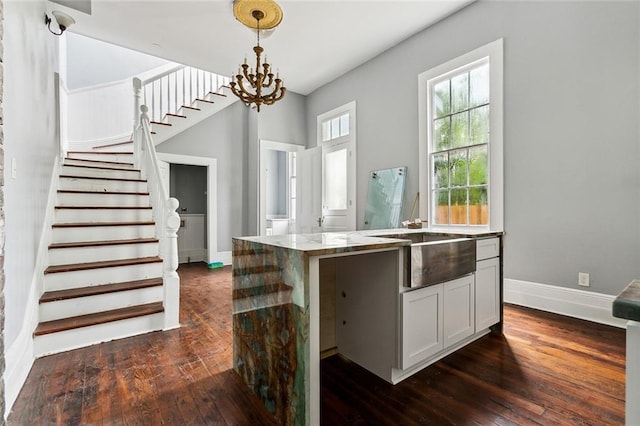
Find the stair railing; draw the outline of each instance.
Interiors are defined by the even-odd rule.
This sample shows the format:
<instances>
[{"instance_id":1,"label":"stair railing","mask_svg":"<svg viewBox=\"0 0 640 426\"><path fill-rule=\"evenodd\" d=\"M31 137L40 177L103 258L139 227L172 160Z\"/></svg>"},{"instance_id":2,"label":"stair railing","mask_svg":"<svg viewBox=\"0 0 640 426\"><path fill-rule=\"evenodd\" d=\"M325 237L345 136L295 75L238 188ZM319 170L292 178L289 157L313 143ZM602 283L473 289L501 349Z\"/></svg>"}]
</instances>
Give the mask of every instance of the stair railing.
<instances>
[{"instance_id":1,"label":"stair railing","mask_svg":"<svg viewBox=\"0 0 640 426\"><path fill-rule=\"evenodd\" d=\"M180 217L176 211L179 205L178 199L170 198L161 173L155 148L150 131L150 120L147 105L139 105L140 121L134 133L134 152L138 162L136 163L147 180L148 184L153 214L156 224L156 235L160 243L160 251L163 262L163 277L165 321L165 329L169 329L179 327L179 286L180 280L176 271L178 266L177 231L180 225Z\"/></svg>"},{"instance_id":2,"label":"stair railing","mask_svg":"<svg viewBox=\"0 0 640 426\"><path fill-rule=\"evenodd\" d=\"M178 65L149 78L142 79L137 77L133 79L135 122L139 123L139 106L143 104L148 106L150 122L162 122L167 114L178 114L179 109L185 106L190 107L198 100L207 100L210 94L220 93L223 86L228 86L231 78L188 66Z\"/></svg>"}]
</instances>

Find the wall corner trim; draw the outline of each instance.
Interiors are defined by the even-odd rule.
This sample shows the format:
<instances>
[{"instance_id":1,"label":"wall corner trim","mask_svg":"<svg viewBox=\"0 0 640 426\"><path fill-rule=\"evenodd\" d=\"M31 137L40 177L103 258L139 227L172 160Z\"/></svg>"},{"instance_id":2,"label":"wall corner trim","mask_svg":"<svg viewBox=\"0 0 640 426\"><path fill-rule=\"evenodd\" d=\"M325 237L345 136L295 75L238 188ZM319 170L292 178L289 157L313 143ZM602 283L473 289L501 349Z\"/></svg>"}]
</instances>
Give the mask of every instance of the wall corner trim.
<instances>
[{"instance_id":1,"label":"wall corner trim","mask_svg":"<svg viewBox=\"0 0 640 426\"><path fill-rule=\"evenodd\" d=\"M615 296L544 284L511 279L504 279L504 302L523 306L550 312L626 329L627 320L612 317L612 306Z\"/></svg>"}]
</instances>

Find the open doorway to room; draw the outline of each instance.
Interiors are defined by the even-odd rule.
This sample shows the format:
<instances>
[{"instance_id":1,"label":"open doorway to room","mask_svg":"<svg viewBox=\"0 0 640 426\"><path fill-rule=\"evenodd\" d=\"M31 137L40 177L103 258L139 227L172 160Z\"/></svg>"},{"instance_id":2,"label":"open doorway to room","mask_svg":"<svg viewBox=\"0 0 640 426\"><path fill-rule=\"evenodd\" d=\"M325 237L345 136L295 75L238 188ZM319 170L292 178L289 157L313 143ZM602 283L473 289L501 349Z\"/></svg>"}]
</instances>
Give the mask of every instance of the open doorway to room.
<instances>
[{"instance_id":1,"label":"open doorway to room","mask_svg":"<svg viewBox=\"0 0 640 426\"><path fill-rule=\"evenodd\" d=\"M181 226L178 232L179 258L180 263L199 261L211 262L221 261L227 264L231 263L231 253L219 253L217 238L217 160L213 158L164 153L158 152L158 158L163 165L165 184L171 195L179 200L180 204L178 211L181 217ZM200 247L187 247L185 239L189 238L189 232L198 230L198 221L203 221L204 237L200 235L193 238L203 238L204 248L203 256L198 257L202 252ZM189 201L191 197L199 198L198 203L205 202L204 213L202 206L195 207L196 201ZM190 179L200 179L205 178L205 184L201 181L197 183ZM193 191L190 187L196 187ZM186 211L181 210L186 207Z\"/></svg>"},{"instance_id":2,"label":"open doorway to room","mask_svg":"<svg viewBox=\"0 0 640 426\"><path fill-rule=\"evenodd\" d=\"M260 145L259 172L259 220L258 227L260 235L277 235L295 232L297 203L296 202L296 182L297 178L296 163L296 153L303 150L305 146L285 143L261 140Z\"/></svg>"},{"instance_id":3,"label":"open doorway to room","mask_svg":"<svg viewBox=\"0 0 640 426\"><path fill-rule=\"evenodd\" d=\"M206 260L206 252L207 192L207 167L195 165L175 164L170 164L170 183L169 188L170 196L179 200L180 227L177 232L178 240L178 251L179 263L201 262Z\"/></svg>"}]
</instances>

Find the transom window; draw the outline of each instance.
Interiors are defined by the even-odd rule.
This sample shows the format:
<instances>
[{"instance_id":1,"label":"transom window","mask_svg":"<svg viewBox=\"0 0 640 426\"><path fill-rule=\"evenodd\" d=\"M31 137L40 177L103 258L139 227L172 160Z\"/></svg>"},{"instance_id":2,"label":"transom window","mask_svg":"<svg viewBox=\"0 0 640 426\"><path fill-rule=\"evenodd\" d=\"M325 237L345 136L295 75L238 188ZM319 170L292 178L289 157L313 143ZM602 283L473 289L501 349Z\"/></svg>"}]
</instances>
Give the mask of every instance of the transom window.
<instances>
[{"instance_id":1,"label":"transom window","mask_svg":"<svg viewBox=\"0 0 640 426\"><path fill-rule=\"evenodd\" d=\"M420 218L428 218L430 227L479 227L503 232L502 75L502 40L498 40L423 73L419 77L420 143L419 147L420 185Z\"/></svg>"},{"instance_id":2,"label":"transom window","mask_svg":"<svg viewBox=\"0 0 640 426\"><path fill-rule=\"evenodd\" d=\"M348 136L350 129L349 117L350 113L348 112L341 115L322 121L321 126L322 142L327 142L341 137Z\"/></svg>"}]
</instances>

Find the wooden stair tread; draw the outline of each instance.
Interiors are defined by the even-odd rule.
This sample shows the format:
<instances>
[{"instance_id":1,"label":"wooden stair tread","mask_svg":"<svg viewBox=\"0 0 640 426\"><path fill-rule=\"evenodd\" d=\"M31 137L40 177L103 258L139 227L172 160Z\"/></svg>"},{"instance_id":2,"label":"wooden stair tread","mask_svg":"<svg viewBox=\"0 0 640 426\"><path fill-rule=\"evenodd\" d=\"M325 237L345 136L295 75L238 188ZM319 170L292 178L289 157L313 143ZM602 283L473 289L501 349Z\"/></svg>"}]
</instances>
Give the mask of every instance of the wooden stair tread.
<instances>
[{"instance_id":1,"label":"wooden stair tread","mask_svg":"<svg viewBox=\"0 0 640 426\"><path fill-rule=\"evenodd\" d=\"M115 154L121 155L128 154L133 154L133 151L101 151L97 152L93 151L67 151L67 155L70 154L110 154L108 155ZM128 143L133 143L131 142L125 142ZM67 158L69 158L68 155Z\"/></svg>"},{"instance_id":2,"label":"wooden stair tread","mask_svg":"<svg viewBox=\"0 0 640 426\"><path fill-rule=\"evenodd\" d=\"M211 103L212 104L216 102L212 101L203 99L198 99L200 98L196 99L196 101L208 103Z\"/></svg>"},{"instance_id":3,"label":"wooden stair tread","mask_svg":"<svg viewBox=\"0 0 640 426\"><path fill-rule=\"evenodd\" d=\"M183 104L181 108L189 109L192 110L201 111L201 109L200 108L184 105Z\"/></svg>"},{"instance_id":4,"label":"wooden stair tread","mask_svg":"<svg viewBox=\"0 0 640 426\"><path fill-rule=\"evenodd\" d=\"M70 175L66 174L62 174L58 177L62 178L81 179L103 180L110 181L136 182L145 183L148 181L145 179L140 179L122 178L104 177L90 176Z\"/></svg>"},{"instance_id":5,"label":"wooden stair tread","mask_svg":"<svg viewBox=\"0 0 640 426\"><path fill-rule=\"evenodd\" d=\"M167 116L181 118L185 118L186 120L187 116L173 113L166 113L165 115Z\"/></svg>"},{"instance_id":6,"label":"wooden stair tread","mask_svg":"<svg viewBox=\"0 0 640 426\"><path fill-rule=\"evenodd\" d=\"M110 144L95 146L91 148L93 149L97 149L106 148L110 147L123 145L128 144L133 144L133 141L122 141L124 142L119 142Z\"/></svg>"},{"instance_id":7,"label":"wooden stair tread","mask_svg":"<svg viewBox=\"0 0 640 426\"><path fill-rule=\"evenodd\" d=\"M34 336L49 334L64 331L116 321L160 313L164 311L162 302L156 302L147 304L112 310L62 319L44 322L39 324L34 332Z\"/></svg>"},{"instance_id":8,"label":"wooden stair tread","mask_svg":"<svg viewBox=\"0 0 640 426\"><path fill-rule=\"evenodd\" d=\"M210 91L209 94L223 97L227 97L227 95L226 94Z\"/></svg>"},{"instance_id":9,"label":"wooden stair tread","mask_svg":"<svg viewBox=\"0 0 640 426\"><path fill-rule=\"evenodd\" d=\"M167 123L155 121L150 121L150 124L153 124L167 126L172 126L172 124L171 123Z\"/></svg>"},{"instance_id":10,"label":"wooden stair tread","mask_svg":"<svg viewBox=\"0 0 640 426\"><path fill-rule=\"evenodd\" d=\"M102 191L80 190L59 190L56 192L60 193L83 194L94 194L117 195L134 195L145 196L149 195L149 192L137 192L115 191Z\"/></svg>"},{"instance_id":11,"label":"wooden stair tread","mask_svg":"<svg viewBox=\"0 0 640 426\"><path fill-rule=\"evenodd\" d=\"M65 243L54 243L49 245L48 249L78 248L85 247L93 247L113 245L141 244L150 243L156 243L160 241L156 238L138 238L136 239L110 240L96 241L71 242Z\"/></svg>"},{"instance_id":12,"label":"wooden stair tread","mask_svg":"<svg viewBox=\"0 0 640 426\"><path fill-rule=\"evenodd\" d=\"M64 167L73 167L84 168L93 169L104 170L119 171L140 172L140 171L141 170L137 169L118 167L108 167L91 165L81 164L63 164Z\"/></svg>"},{"instance_id":13,"label":"wooden stair tread","mask_svg":"<svg viewBox=\"0 0 640 426\"><path fill-rule=\"evenodd\" d=\"M84 227L109 226L137 226L142 225L146 226L151 225L155 225L155 221L134 221L132 222L87 222L65 223L56 223L51 226L54 228L61 228Z\"/></svg>"},{"instance_id":14,"label":"wooden stair tread","mask_svg":"<svg viewBox=\"0 0 640 426\"><path fill-rule=\"evenodd\" d=\"M56 210L100 210L100 209L107 210L148 210L153 208L150 206L81 206L75 205L77 206L55 206Z\"/></svg>"},{"instance_id":15,"label":"wooden stair tread","mask_svg":"<svg viewBox=\"0 0 640 426\"><path fill-rule=\"evenodd\" d=\"M108 164L112 165L123 166L128 165L133 166L133 163L125 162L117 162L113 161L97 160L90 159L74 158L67 157L63 160L68 161L77 161L89 163L93 163ZM98 154L100 153L89 153L92 155Z\"/></svg>"},{"instance_id":16,"label":"wooden stair tread","mask_svg":"<svg viewBox=\"0 0 640 426\"><path fill-rule=\"evenodd\" d=\"M64 300L112 293L139 289L163 285L163 279L159 277L140 280L116 283L91 286L80 288L45 292L40 298L39 303L45 303Z\"/></svg>"},{"instance_id":17,"label":"wooden stair tread","mask_svg":"<svg viewBox=\"0 0 640 426\"><path fill-rule=\"evenodd\" d=\"M155 256L150 257L104 261L82 263L59 265L52 265L46 268L44 272L45 274L77 271L115 267L128 266L162 262L162 258Z\"/></svg>"}]
</instances>

